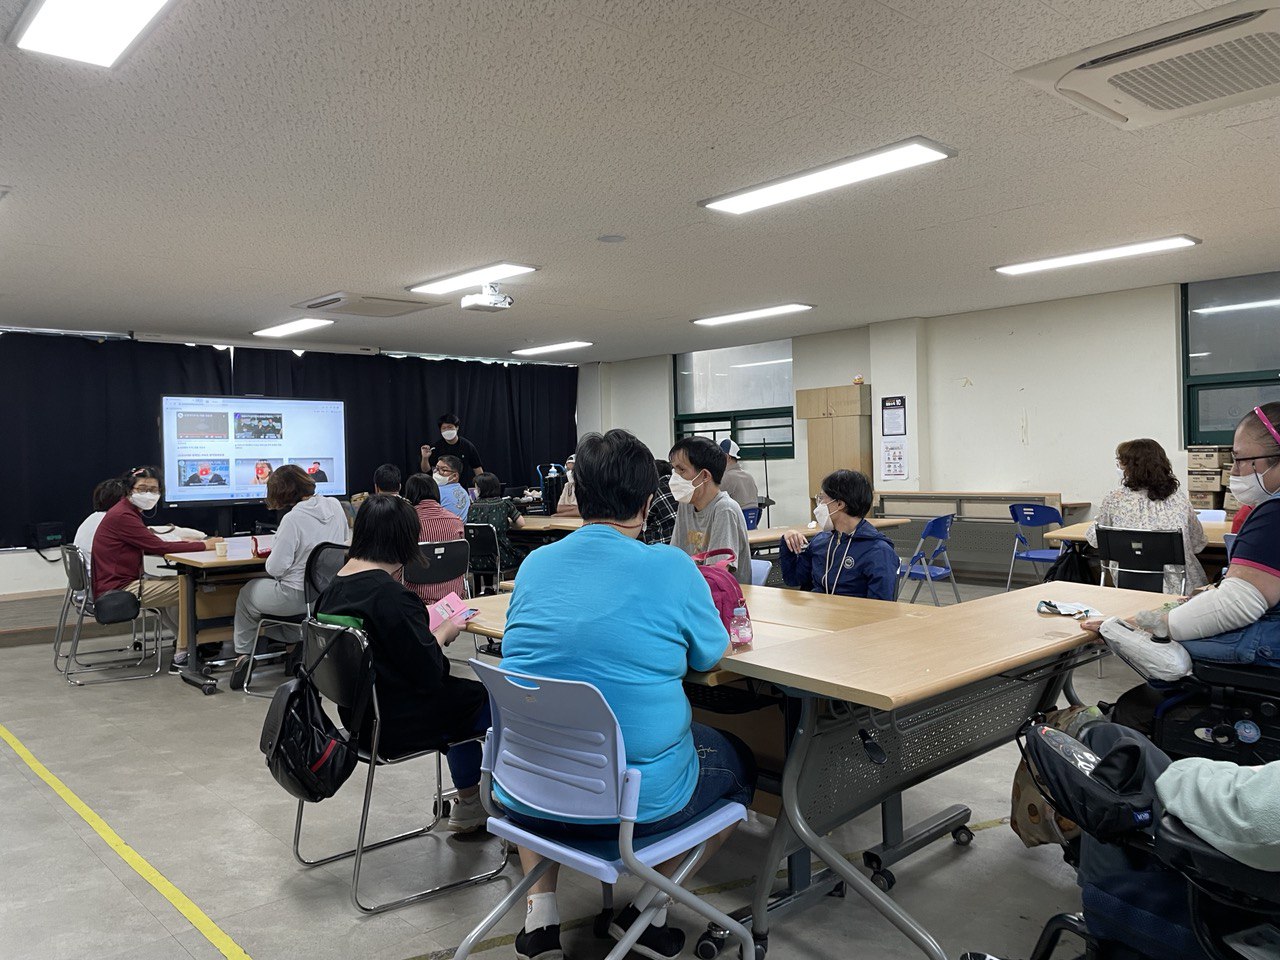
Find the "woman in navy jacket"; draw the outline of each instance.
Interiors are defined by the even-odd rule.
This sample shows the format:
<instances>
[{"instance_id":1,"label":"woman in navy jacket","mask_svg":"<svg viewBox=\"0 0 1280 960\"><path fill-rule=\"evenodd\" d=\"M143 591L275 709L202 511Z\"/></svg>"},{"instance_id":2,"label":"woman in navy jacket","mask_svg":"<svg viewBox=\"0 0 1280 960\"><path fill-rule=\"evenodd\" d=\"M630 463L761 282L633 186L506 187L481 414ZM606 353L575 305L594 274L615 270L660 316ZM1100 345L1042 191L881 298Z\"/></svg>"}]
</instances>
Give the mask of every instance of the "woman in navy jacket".
<instances>
[{"instance_id":1,"label":"woman in navy jacket","mask_svg":"<svg viewBox=\"0 0 1280 960\"><path fill-rule=\"evenodd\" d=\"M783 576L788 585L821 593L891 601L895 599L899 560L892 542L864 519L872 504L872 484L863 473L838 469L824 478L814 515L821 531L809 542L799 530L788 530L781 539L780 559Z\"/></svg>"}]
</instances>

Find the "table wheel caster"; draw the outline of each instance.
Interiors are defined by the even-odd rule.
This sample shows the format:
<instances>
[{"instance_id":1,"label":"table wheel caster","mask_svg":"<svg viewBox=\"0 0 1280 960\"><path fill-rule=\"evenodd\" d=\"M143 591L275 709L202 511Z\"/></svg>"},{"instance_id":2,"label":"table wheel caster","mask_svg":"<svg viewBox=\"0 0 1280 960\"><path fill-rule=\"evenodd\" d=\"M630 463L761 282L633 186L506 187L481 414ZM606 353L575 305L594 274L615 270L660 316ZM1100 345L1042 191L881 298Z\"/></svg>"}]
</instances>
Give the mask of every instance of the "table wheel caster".
<instances>
[{"instance_id":1,"label":"table wheel caster","mask_svg":"<svg viewBox=\"0 0 1280 960\"><path fill-rule=\"evenodd\" d=\"M951 835L954 843L960 846L968 846L974 841L974 832L967 826L961 826L952 831Z\"/></svg>"},{"instance_id":2,"label":"table wheel caster","mask_svg":"<svg viewBox=\"0 0 1280 960\"><path fill-rule=\"evenodd\" d=\"M605 908L593 919L592 928L594 936L599 939L607 939L609 936L609 930L613 917L613 909Z\"/></svg>"},{"instance_id":3,"label":"table wheel caster","mask_svg":"<svg viewBox=\"0 0 1280 960\"><path fill-rule=\"evenodd\" d=\"M708 930L704 932L695 945L694 955L702 960L712 960L719 956L724 947L727 938L718 931Z\"/></svg>"},{"instance_id":4,"label":"table wheel caster","mask_svg":"<svg viewBox=\"0 0 1280 960\"><path fill-rule=\"evenodd\" d=\"M887 893L892 890L896 883L896 878L890 870L886 869L875 870L871 877L873 884L882 891Z\"/></svg>"}]
</instances>

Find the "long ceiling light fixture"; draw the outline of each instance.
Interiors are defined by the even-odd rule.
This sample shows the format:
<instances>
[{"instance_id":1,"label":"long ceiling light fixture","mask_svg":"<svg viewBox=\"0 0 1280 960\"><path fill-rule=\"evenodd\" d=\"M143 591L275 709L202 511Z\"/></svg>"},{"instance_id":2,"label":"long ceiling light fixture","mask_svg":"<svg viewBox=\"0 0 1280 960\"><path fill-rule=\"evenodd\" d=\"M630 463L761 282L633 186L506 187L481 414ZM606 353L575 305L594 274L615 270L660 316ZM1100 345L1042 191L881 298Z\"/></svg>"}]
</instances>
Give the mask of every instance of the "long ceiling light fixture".
<instances>
[{"instance_id":1,"label":"long ceiling light fixture","mask_svg":"<svg viewBox=\"0 0 1280 960\"><path fill-rule=\"evenodd\" d=\"M1192 313L1205 315L1244 310L1256 309L1280 306L1280 299L1264 300L1192 309Z\"/></svg>"},{"instance_id":2,"label":"long ceiling light fixture","mask_svg":"<svg viewBox=\"0 0 1280 960\"><path fill-rule=\"evenodd\" d=\"M479 288L483 283L495 282L536 271L537 267L501 262L451 275L409 287L410 292L428 295L442 295L468 288Z\"/></svg>"},{"instance_id":3,"label":"long ceiling light fixture","mask_svg":"<svg viewBox=\"0 0 1280 960\"><path fill-rule=\"evenodd\" d=\"M815 168L700 202L700 206L728 213L741 214L882 176L957 156L957 151L924 137L914 137L897 143Z\"/></svg>"},{"instance_id":4,"label":"long ceiling light fixture","mask_svg":"<svg viewBox=\"0 0 1280 960\"><path fill-rule=\"evenodd\" d=\"M813 309L812 304L790 303L781 305L718 316L696 319L690 322L699 325L714 326L806 311Z\"/></svg>"},{"instance_id":5,"label":"long ceiling light fixture","mask_svg":"<svg viewBox=\"0 0 1280 960\"><path fill-rule=\"evenodd\" d=\"M23 50L110 68L114 66L137 41L171 0L32 0L10 35L10 41Z\"/></svg>"},{"instance_id":6,"label":"long ceiling light fixture","mask_svg":"<svg viewBox=\"0 0 1280 960\"><path fill-rule=\"evenodd\" d=\"M579 341L570 341L559 343L513 350L512 354L518 356L533 356L569 350L581 349L592 346L593 342Z\"/></svg>"},{"instance_id":7,"label":"long ceiling light fixture","mask_svg":"<svg viewBox=\"0 0 1280 960\"><path fill-rule=\"evenodd\" d=\"M288 336L323 327L333 324L333 320L318 318L302 318L254 332L253 336L275 338Z\"/></svg>"},{"instance_id":8,"label":"long ceiling light fixture","mask_svg":"<svg viewBox=\"0 0 1280 960\"><path fill-rule=\"evenodd\" d=\"M1169 237L1096 250L992 268L997 272L1005 275L1014 276L1048 270L1187 248L1202 243L1199 239L1186 235L1177 235Z\"/></svg>"}]
</instances>

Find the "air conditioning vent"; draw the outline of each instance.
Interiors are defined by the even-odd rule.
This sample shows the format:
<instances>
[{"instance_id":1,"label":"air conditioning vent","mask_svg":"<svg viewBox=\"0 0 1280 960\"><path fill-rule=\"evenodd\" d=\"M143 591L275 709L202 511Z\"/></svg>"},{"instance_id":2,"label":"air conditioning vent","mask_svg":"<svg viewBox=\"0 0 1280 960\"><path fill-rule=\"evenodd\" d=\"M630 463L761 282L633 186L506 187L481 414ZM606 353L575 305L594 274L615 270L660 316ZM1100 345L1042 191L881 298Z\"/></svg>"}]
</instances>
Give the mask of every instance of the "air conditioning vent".
<instances>
[{"instance_id":1,"label":"air conditioning vent","mask_svg":"<svg viewBox=\"0 0 1280 960\"><path fill-rule=\"evenodd\" d=\"M1233 3L1017 72L1020 77L1124 128L1139 128L1280 95L1280 6L1270 6L1259 0L1239 0Z\"/></svg>"},{"instance_id":2,"label":"air conditioning vent","mask_svg":"<svg viewBox=\"0 0 1280 960\"><path fill-rule=\"evenodd\" d=\"M439 306L446 301L428 302L351 294L346 292L337 292L313 298L291 306L314 314L372 318L388 318L397 317Z\"/></svg>"}]
</instances>

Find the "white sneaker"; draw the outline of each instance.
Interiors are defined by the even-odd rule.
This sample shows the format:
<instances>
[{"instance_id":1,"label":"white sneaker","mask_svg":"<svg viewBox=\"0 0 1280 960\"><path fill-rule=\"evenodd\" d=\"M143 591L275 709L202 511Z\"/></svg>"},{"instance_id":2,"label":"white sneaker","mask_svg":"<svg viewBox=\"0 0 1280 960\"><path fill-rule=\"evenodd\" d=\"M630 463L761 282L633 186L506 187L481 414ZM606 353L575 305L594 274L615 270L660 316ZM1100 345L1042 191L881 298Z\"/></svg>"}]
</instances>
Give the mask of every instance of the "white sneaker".
<instances>
[{"instance_id":1,"label":"white sneaker","mask_svg":"<svg viewBox=\"0 0 1280 960\"><path fill-rule=\"evenodd\" d=\"M447 824L448 830L456 832L473 832L485 826L487 822L488 817L478 795L469 799L455 798L451 801L450 815Z\"/></svg>"},{"instance_id":2,"label":"white sneaker","mask_svg":"<svg viewBox=\"0 0 1280 960\"><path fill-rule=\"evenodd\" d=\"M1156 639L1148 632L1138 628L1119 618L1113 617L1103 622L1100 631L1109 649L1136 670L1140 675L1149 680L1176 681L1191 674L1192 661L1185 648L1177 642Z\"/></svg>"}]
</instances>

